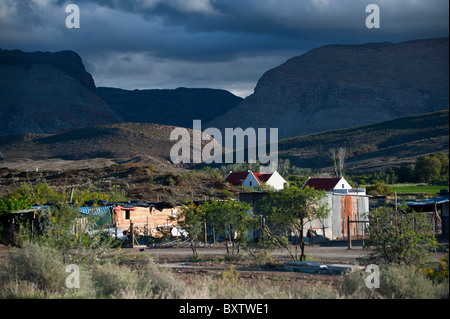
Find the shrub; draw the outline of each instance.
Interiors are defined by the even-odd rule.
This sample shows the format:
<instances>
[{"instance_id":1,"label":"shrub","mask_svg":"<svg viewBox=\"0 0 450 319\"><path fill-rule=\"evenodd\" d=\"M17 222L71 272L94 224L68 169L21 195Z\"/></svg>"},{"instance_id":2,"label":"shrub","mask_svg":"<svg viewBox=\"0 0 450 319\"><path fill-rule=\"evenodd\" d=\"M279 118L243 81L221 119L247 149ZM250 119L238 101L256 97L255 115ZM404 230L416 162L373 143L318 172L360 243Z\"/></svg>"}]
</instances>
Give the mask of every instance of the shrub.
<instances>
[{"instance_id":1,"label":"shrub","mask_svg":"<svg viewBox=\"0 0 450 319\"><path fill-rule=\"evenodd\" d=\"M436 282L447 282L448 284L449 278L449 254L447 253L443 258L442 257L436 266L437 267L425 267L425 269L421 268L422 267L418 268L419 273L420 272L424 272L428 277L430 279Z\"/></svg>"},{"instance_id":2,"label":"shrub","mask_svg":"<svg viewBox=\"0 0 450 319\"><path fill-rule=\"evenodd\" d=\"M370 298L379 299L434 299L439 298L446 299L449 295L449 288L448 283L435 283L428 279L426 275L408 266L392 265L380 266L380 288L366 288L366 277L367 273L364 271L358 271L350 274L345 277L340 288L340 292L343 296L348 297L362 299Z\"/></svg>"},{"instance_id":3,"label":"shrub","mask_svg":"<svg viewBox=\"0 0 450 319\"><path fill-rule=\"evenodd\" d=\"M239 278L239 272L235 270L234 265L231 265L229 269L226 269L222 271L221 276L222 282L225 284L237 285Z\"/></svg>"},{"instance_id":4,"label":"shrub","mask_svg":"<svg viewBox=\"0 0 450 319\"><path fill-rule=\"evenodd\" d=\"M51 248L34 244L27 244L23 249L16 249L9 253L5 262L0 265L0 296L4 298L7 297L13 297L19 290L11 289L20 286L24 287L24 291L33 291L41 295L48 295L54 293L62 293L65 288L65 280L67 276L60 254L55 250Z\"/></svg>"},{"instance_id":5,"label":"shrub","mask_svg":"<svg viewBox=\"0 0 450 319\"><path fill-rule=\"evenodd\" d=\"M430 257L430 251L434 250L438 247L438 243L434 237L429 224L426 220L426 216L422 213L399 211L397 212L391 208L382 208L370 212L369 217L370 221L369 230L370 234L368 248L373 248L372 252L369 259L376 262L382 262L399 264L416 265L423 264L429 261Z\"/></svg>"},{"instance_id":6,"label":"shrub","mask_svg":"<svg viewBox=\"0 0 450 319\"><path fill-rule=\"evenodd\" d=\"M34 232L28 227L20 227L19 232L20 242L23 246L30 242L44 246L51 247L59 251L62 257L62 261L70 263L83 264L93 263L113 245L113 239L100 229L96 235L87 232L87 230L93 228L99 217L94 215L86 218L85 222L81 222L79 211L65 203L58 203L47 209L40 212L38 216L40 223L39 232Z\"/></svg>"},{"instance_id":7,"label":"shrub","mask_svg":"<svg viewBox=\"0 0 450 319\"><path fill-rule=\"evenodd\" d=\"M167 299L181 298L185 297L186 288L183 282L178 281L170 271L159 267L149 258L148 261L144 268L139 273L139 281L138 290L140 295L149 298L169 298Z\"/></svg>"},{"instance_id":8,"label":"shrub","mask_svg":"<svg viewBox=\"0 0 450 319\"><path fill-rule=\"evenodd\" d=\"M393 192L390 186L386 184L381 182L375 181L374 185L372 186L367 187L367 191L368 193L376 196L379 195L383 195L388 196L393 194Z\"/></svg>"},{"instance_id":9,"label":"shrub","mask_svg":"<svg viewBox=\"0 0 450 319\"><path fill-rule=\"evenodd\" d=\"M103 265L96 265L92 272L92 278L95 290L98 297L120 298L126 296L129 292L136 289L138 280L137 273L131 270L127 267L114 264L105 264Z\"/></svg>"}]
</instances>

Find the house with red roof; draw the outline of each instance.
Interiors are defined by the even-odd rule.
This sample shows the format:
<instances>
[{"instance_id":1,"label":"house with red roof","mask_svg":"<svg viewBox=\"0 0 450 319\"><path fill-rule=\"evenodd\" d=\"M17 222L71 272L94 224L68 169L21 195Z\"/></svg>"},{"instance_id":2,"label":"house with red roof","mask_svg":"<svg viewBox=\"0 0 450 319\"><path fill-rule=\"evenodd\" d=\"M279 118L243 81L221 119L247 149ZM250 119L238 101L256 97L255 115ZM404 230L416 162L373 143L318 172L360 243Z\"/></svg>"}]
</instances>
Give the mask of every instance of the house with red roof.
<instances>
[{"instance_id":1,"label":"house with red roof","mask_svg":"<svg viewBox=\"0 0 450 319\"><path fill-rule=\"evenodd\" d=\"M307 186L318 190L327 192L321 200L322 203L326 204L330 210L330 214L326 218L310 220L305 226L304 233L305 239L309 230L320 236L323 236L331 240L347 238L349 233L355 236L361 236L366 235L366 226L363 222L368 222L369 202L369 197L364 188L353 187L343 178L325 178L309 177L302 187L303 188ZM264 180L271 181L270 174L268 175L250 172L242 172L234 173L230 172L225 180L236 186L244 185L244 187L253 187L255 182ZM256 209L259 209L257 203L265 197L269 193L265 192L241 192L239 199L250 204ZM349 219L352 221L359 221L359 223L348 224Z\"/></svg>"},{"instance_id":2,"label":"house with red roof","mask_svg":"<svg viewBox=\"0 0 450 319\"><path fill-rule=\"evenodd\" d=\"M272 173L264 173L248 171L249 172L234 172L230 171L226 177L225 182L229 183L235 186L242 186L245 188L255 188L263 184L269 185L273 187L277 190L283 190L287 182L280 174L276 171Z\"/></svg>"},{"instance_id":3,"label":"house with red roof","mask_svg":"<svg viewBox=\"0 0 450 319\"><path fill-rule=\"evenodd\" d=\"M365 195L366 193L365 188L354 188L346 181L344 177L338 178L312 178L310 176L304 184L302 188L308 186L317 190L325 191L331 193L341 194L358 195Z\"/></svg>"}]
</instances>

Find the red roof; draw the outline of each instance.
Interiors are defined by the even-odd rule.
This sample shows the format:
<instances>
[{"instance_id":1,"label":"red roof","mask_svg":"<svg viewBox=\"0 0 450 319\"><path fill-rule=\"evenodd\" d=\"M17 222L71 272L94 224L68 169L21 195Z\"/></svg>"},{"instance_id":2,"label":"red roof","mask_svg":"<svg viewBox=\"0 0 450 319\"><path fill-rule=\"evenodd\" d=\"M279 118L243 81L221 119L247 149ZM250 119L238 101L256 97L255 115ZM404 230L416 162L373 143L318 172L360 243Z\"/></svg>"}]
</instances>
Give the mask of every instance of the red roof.
<instances>
[{"instance_id":1,"label":"red roof","mask_svg":"<svg viewBox=\"0 0 450 319\"><path fill-rule=\"evenodd\" d=\"M260 181L258 182L267 182L272 175L272 173L253 173L253 174L257 179L258 180Z\"/></svg>"},{"instance_id":2,"label":"red roof","mask_svg":"<svg viewBox=\"0 0 450 319\"><path fill-rule=\"evenodd\" d=\"M305 187L308 186L317 190L331 191L336 186L340 179L341 178L311 178L306 182Z\"/></svg>"},{"instance_id":3,"label":"red roof","mask_svg":"<svg viewBox=\"0 0 450 319\"><path fill-rule=\"evenodd\" d=\"M242 185L242 184L247 177L250 172L231 172L224 181L227 182L233 185L238 186ZM267 182L272 175L272 173L258 173L252 172L253 174L260 183L263 182Z\"/></svg>"},{"instance_id":4,"label":"red roof","mask_svg":"<svg viewBox=\"0 0 450 319\"><path fill-rule=\"evenodd\" d=\"M225 181L235 186L241 186L244 181L249 173L250 172L232 172L226 177Z\"/></svg>"}]
</instances>

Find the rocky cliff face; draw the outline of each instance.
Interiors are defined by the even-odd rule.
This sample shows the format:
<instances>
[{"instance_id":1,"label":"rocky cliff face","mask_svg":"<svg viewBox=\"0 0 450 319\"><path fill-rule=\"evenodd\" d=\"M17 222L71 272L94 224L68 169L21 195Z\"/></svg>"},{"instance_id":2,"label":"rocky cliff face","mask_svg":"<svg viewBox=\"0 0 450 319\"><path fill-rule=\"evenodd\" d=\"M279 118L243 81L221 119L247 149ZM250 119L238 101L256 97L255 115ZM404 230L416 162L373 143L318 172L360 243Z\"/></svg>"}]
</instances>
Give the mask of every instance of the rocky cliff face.
<instances>
[{"instance_id":1,"label":"rocky cliff face","mask_svg":"<svg viewBox=\"0 0 450 319\"><path fill-rule=\"evenodd\" d=\"M202 120L203 123L208 122L225 113L240 103L243 99L234 95L228 91L215 89L204 89L178 88L174 90L159 90L155 89L151 90L124 90L120 89L99 87L97 90L97 94L108 103L115 112L123 117L126 122L143 123L154 123L192 128L193 120Z\"/></svg>"},{"instance_id":2,"label":"rocky cliff face","mask_svg":"<svg viewBox=\"0 0 450 319\"><path fill-rule=\"evenodd\" d=\"M95 92L95 85L91 75L87 73L81 59L75 52L65 51L55 53L43 52L26 53L18 50L7 51L0 49L0 116L2 120L0 124L0 135L28 132L37 133L54 133L80 127L113 123L121 120Z\"/></svg>"},{"instance_id":3,"label":"rocky cliff face","mask_svg":"<svg viewBox=\"0 0 450 319\"><path fill-rule=\"evenodd\" d=\"M200 119L204 122L210 121L228 111L240 103L242 99L224 90L179 88L175 90L126 90L111 88L97 88L91 75L86 70L79 55L72 51L27 53L19 50L0 50L0 118L0 136L21 133L59 133L78 128L124 122L139 123L153 123L186 127L191 128L193 119Z\"/></svg>"},{"instance_id":4,"label":"rocky cliff face","mask_svg":"<svg viewBox=\"0 0 450 319\"><path fill-rule=\"evenodd\" d=\"M283 138L336 129L362 125L449 108L449 45L448 38L411 41L397 44L383 43L356 45L331 45L315 49L301 56L295 57L280 66L266 72L259 81L253 94L232 110L205 125L221 128L232 127L279 127L279 137Z\"/></svg>"}]
</instances>

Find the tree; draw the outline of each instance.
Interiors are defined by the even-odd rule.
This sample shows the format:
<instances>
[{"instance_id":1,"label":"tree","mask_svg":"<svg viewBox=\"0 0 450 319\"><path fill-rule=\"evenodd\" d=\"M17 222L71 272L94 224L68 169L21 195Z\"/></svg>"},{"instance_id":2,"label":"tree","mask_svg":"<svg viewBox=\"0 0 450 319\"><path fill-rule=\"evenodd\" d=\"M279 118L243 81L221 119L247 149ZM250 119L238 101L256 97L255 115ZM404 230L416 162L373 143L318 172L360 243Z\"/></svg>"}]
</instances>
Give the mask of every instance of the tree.
<instances>
[{"instance_id":1,"label":"tree","mask_svg":"<svg viewBox=\"0 0 450 319\"><path fill-rule=\"evenodd\" d=\"M346 148L340 147L336 149L334 148L330 149L330 156L333 161L334 172L336 177L342 177L343 175L344 164L346 155Z\"/></svg>"},{"instance_id":2,"label":"tree","mask_svg":"<svg viewBox=\"0 0 450 319\"><path fill-rule=\"evenodd\" d=\"M178 224L180 228L186 231L188 239L190 240L190 245L193 253L193 257L196 259L198 258L198 254L197 249L201 234L204 229L205 218L205 214L202 206L192 204L183 207L177 217Z\"/></svg>"},{"instance_id":3,"label":"tree","mask_svg":"<svg viewBox=\"0 0 450 319\"><path fill-rule=\"evenodd\" d=\"M406 208L401 208L398 212L391 208L382 208L369 212L369 218L370 222L369 227L369 235L370 233L368 248L373 248L369 259L377 261L383 261L387 263L414 265L419 265L423 264L429 260L429 252L436 249L438 244L432 233L431 227L427 221L425 213L419 213L412 211L407 213Z\"/></svg>"},{"instance_id":4,"label":"tree","mask_svg":"<svg viewBox=\"0 0 450 319\"><path fill-rule=\"evenodd\" d=\"M404 163L402 164L401 164L399 168L396 169L396 173L398 177L398 182L400 183L404 183L411 182L415 181L414 176L414 169L413 165L409 165Z\"/></svg>"},{"instance_id":5,"label":"tree","mask_svg":"<svg viewBox=\"0 0 450 319\"><path fill-rule=\"evenodd\" d=\"M334 172L336 177L338 176L337 159L336 149L335 148L331 148L333 149L330 149L330 156L333 162Z\"/></svg>"},{"instance_id":6,"label":"tree","mask_svg":"<svg viewBox=\"0 0 450 319\"><path fill-rule=\"evenodd\" d=\"M222 202L216 200L203 204L203 208L205 215L205 221L209 221L217 231L225 240L227 253L230 253L228 243L231 243L231 254L239 253L241 244L247 240L249 231L255 224L255 219L251 212L251 207L248 203L235 201L231 200Z\"/></svg>"},{"instance_id":7,"label":"tree","mask_svg":"<svg viewBox=\"0 0 450 319\"><path fill-rule=\"evenodd\" d=\"M304 260L305 256L304 252L305 248L305 243L303 239L304 227L307 223L313 220L327 218L329 213L328 205L321 200L327 195L322 191L317 191L311 188L307 187L303 189L294 186L290 186L279 192L272 192L260 202L260 208L263 213L267 215L271 225L283 229L287 229L295 234L295 247L300 247L301 251L300 257L292 253L287 243L282 234L277 235L275 231L270 232L270 236L276 236L280 245L287 249L294 260Z\"/></svg>"},{"instance_id":8,"label":"tree","mask_svg":"<svg viewBox=\"0 0 450 319\"><path fill-rule=\"evenodd\" d=\"M439 180L440 176L441 176L442 164L438 157L426 155L425 156L421 156L416 159L416 163L414 172L417 178L420 182L424 182L428 183Z\"/></svg>"},{"instance_id":9,"label":"tree","mask_svg":"<svg viewBox=\"0 0 450 319\"><path fill-rule=\"evenodd\" d=\"M345 162L346 152L346 148L344 148L340 147L337 152L337 156L338 162L339 172L340 176L338 177L342 177L343 176L344 160Z\"/></svg>"},{"instance_id":10,"label":"tree","mask_svg":"<svg viewBox=\"0 0 450 319\"><path fill-rule=\"evenodd\" d=\"M439 153L432 154L429 156L436 158L441 162L440 181L448 181L449 177L449 157L443 153L441 152L437 152Z\"/></svg>"}]
</instances>

